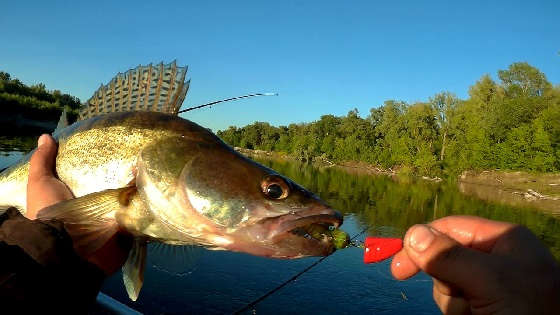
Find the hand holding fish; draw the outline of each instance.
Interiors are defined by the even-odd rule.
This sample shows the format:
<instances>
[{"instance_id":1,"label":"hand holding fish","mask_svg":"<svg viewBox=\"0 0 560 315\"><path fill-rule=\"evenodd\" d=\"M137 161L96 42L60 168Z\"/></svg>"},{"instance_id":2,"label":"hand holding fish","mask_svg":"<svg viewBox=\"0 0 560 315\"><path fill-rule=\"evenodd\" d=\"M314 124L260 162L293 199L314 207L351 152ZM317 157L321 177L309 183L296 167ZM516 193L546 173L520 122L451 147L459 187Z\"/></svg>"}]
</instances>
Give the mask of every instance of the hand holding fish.
<instances>
[{"instance_id":1,"label":"hand holding fish","mask_svg":"<svg viewBox=\"0 0 560 315\"><path fill-rule=\"evenodd\" d=\"M435 221L427 225L416 225L409 229L404 239L404 248L394 257L391 267L393 275L398 279L409 278L421 270L433 277L434 284L433 291L434 300L444 314L560 314L560 267L551 254L527 228L509 223L492 221L476 217L464 216L450 216Z\"/></svg>"},{"instance_id":2,"label":"hand holding fish","mask_svg":"<svg viewBox=\"0 0 560 315\"><path fill-rule=\"evenodd\" d=\"M62 201L75 198L64 183L57 179L54 173L57 150L57 145L55 141L51 136L44 134L38 139L38 147L30 159L30 164L27 191L27 210L26 214L27 218L34 220L41 209L48 207ZM104 246L88 257L83 257L101 269L107 276L117 271L124 264L131 246L131 241L121 234L115 234Z\"/></svg>"},{"instance_id":3,"label":"hand holding fish","mask_svg":"<svg viewBox=\"0 0 560 315\"><path fill-rule=\"evenodd\" d=\"M241 155L206 128L177 115L188 90L189 80L185 81L187 67L179 67L174 63L142 66L119 74L106 85L102 85L81 108L78 121L69 126L64 111L53 134L59 147L56 156L56 178L53 174L56 148L54 140L49 138L34 155L31 164L28 156L0 173L0 208L10 206L39 219L64 221L65 229L72 238L74 250L110 274L126 259L124 253L129 253L123 268L123 282L130 298L136 301L141 290L149 243L161 243L172 246L197 246L217 250L229 250L261 256L286 259L330 255L336 248L335 239L343 242L348 238L345 232L336 232L343 220L342 215L312 193L291 180ZM131 249L120 245L119 238L133 238Z\"/></svg>"},{"instance_id":4,"label":"hand holding fish","mask_svg":"<svg viewBox=\"0 0 560 315\"><path fill-rule=\"evenodd\" d=\"M55 165L55 161L57 150L57 144L53 138L45 134L38 139L38 147L30 159L30 165L27 189L27 208L26 217L33 220L35 219L39 210L65 200L75 198L66 185L56 178L54 173Z\"/></svg>"}]
</instances>

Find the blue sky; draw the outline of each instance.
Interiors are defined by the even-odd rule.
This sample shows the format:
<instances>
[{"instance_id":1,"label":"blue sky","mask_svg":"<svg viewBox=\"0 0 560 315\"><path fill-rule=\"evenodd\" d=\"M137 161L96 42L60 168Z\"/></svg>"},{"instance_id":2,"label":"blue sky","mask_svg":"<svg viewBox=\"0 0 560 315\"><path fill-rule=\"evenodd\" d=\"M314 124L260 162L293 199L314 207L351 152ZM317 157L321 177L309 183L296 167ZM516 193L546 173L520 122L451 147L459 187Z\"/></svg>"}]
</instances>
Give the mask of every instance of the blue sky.
<instances>
[{"instance_id":1,"label":"blue sky","mask_svg":"<svg viewBox=\"0 0 560 315\"><path fill-rule=\"evenodd\" d=\"M267 121L275 125L313 121L325 114L344 115L355 106L363 116L389 98L411 102L425 100L444 89L465 98L469 87L486 72L496 78L496 72L517 61L526 61L543 71L551 82L560 84L560 1L545 1L329 1L148 1L91 1L78 4L74 1L10 1L3 4L0 14L1 43L0 48L0 68L28 84L43 82L50 89L58 89L86 101L101 83L107 83L115 74L143 64L173 61L190 66L191 89L183 106L190 106L252 92L277 92L280 96L259 98L219 105L183 116L217 131L231 125L242 126L257 121Z\"/></svg>"}]
</instances>

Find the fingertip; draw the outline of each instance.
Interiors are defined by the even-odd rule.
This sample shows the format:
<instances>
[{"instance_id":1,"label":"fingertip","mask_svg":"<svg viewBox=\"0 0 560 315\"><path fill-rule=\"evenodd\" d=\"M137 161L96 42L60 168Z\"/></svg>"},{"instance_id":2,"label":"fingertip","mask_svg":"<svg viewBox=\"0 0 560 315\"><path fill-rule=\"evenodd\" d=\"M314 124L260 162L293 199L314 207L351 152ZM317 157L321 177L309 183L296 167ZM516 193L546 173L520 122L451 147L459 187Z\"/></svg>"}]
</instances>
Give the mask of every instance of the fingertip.
<instances>
[{"instance_id":1,"label":"fingertip","mask_svg":"<svg viewBox=\"0 0 560 315\"><path fill-rule=\"evenodd\" d=\"M48 134L44 134L39 137L38 142L38 147L30 158L30 162L29 177L31 181L36 180L43 176L47 175L52 176L56 156L57 148L55 140Z\"/></svg>"},{"instance_id":2,"label":"fingertip","mask_svg":"<svg viewBox=\"0 0 560 315\"><path fill-rule=\"evenodd\" d=\"M42 134L38 139L38 147L41 147L42 146L49 140L50 136L46 134Z\"/></svg>"},{"instance_id":3,"label":"fingertip","mask_svg":"<svg viewBox=\"0 0 560 315\"><path fill-rule=\"evenodd\" d=\"M391 270L392 276L398 280L404 280L409 278L413 276L420 271L420 270L409 257L405 250L402 250L396 254L392 259L390 268Z\"/></svg>"},{"instance_id":4,"label":"fingertip","mask_svg":"<svg viewBox=\"0 0 560 315\"><path fill-rule=\"evenodd\" d=\"M409 255L416 255L415 251L410 251L411 244L418 245L418 237L413 237L417 234L415 230L421 230L427 228L426 225L421 224L417 224L408 229L403 240L403 249L396 254L393 258L391 265L391 271L394 277L399 280L404 280L409 278L413 276L421 270L421 269L414 260L416 258Z\"/></svg>"},{"instance_id":5,"label":"fingertip","mask_svg":"<svg viewBox=\"0 0 560 315\"><path fill-rule=\"evenodd\" d=\"M451 285L461 288L477 291L487 290L489 279L494 279L496 267L490 258L483 253L465 247L447 235L429 226L423 225L417 225L409 229L405 238L404 249L413 264L431 276ZM473 278L473 274L478 275Z\"/></svg>"},{"instance_id":6,"label":"fingertip","mask_svg":"<svg viewBox=\"0 0 560 315\"><path fill-rule=\"evenodd\" d=\"M48 134L42 134L38 139L37 144L38 142L38 150L42 150L45 148L52 148L56 146L56 142L52 136Z\"/></svg>"},{"instance_id":7,"label":"fingertip","mask_svg":"<svg viewBox=\"0 0 560 315\"><path fill-rule=\"evenodd\" d=\"M410 228L405 237L404 247L410 248L415 252L420 253L424 251L431 246L434 241L436 237L436 231L432 228L426 225L421 224L417 224Z\"/></svg>"}]
</instances>

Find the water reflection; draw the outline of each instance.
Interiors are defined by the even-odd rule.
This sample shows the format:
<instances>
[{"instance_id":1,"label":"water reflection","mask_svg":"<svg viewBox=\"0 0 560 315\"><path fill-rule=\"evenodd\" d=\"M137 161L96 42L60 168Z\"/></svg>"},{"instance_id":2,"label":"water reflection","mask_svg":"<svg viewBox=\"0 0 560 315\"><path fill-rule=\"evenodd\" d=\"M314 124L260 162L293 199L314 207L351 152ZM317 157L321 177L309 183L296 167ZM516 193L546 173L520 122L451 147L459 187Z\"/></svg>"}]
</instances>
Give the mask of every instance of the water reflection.
<instances>
[{"instance_id":1,"label":"water reflection","mask_svg":"<svg viewBox=\"0 0 560 315\"><path fill-rule=\"evenodd\" d=\"M476 183L460 182L458 186L461 192L466 195L470 195L482 200L501 203L510 205L514 207L523 207L529 204L536 209L549 213L555 217L560 218L560 210L559 201L555 198L536 198L526 192L505 187L493 185L484 185Z\"/></svg>"},{"instance_id":2,"label":"water reflection","mask_svg":"<svg viewBox=\"0 0 560 315\"><path fill-rule=\"evenodd\" d=\"M544 243L552 249L556 257L560 257L560 227L557 219L532 209L516 208L484 202L461 194L454 185L411 180L398 182L388 177L350 174L335 168L316 168L299 163L263 160L259 161L276 170L315 192L345 215L344 229L352 236L368 226L370 235L402 236L411 225L428 221L451 214L470 214L500 220L505 220L525 224L535 232ZM231 313L241 308L292 277L314 262L318 258L308 258L296 260L277 260L224 251L204 251L192 267L178 272L169 272L167 266L158 265L163 261L175 262L177 254L149 250L144 285L137 303L129 300L122 284L122 275L118 273L108 279L103 286L103 292L136 309L147 314L181 314L185 313L216 314ZM440 314L432 299L432 282L423 272L408 281L395 281L389 273L389 261L366 266L362 262L363 251L356 247L338 251L294 282L290 284L257 305L256 312L262 314L288 313L331 314ZM10 140L0 150L9 151L8 157L0 155L0 166L7 165L35 146L36 137L26 140Z\"/></svg>"},{"instance_id":3,"label":"water reflection","mask_svg":"<svg viewBox=\"0 0 560 315\"><path fill-rule=\"evenodd\" d=\"M37 139L37 137L29 136L16 137L12 136L0 136L0 171L6 168L15 163L19 160L28 152L35 148Z\"/></svg>"},{"instance_id":4,"label":"water reflection","mask_svg":"<svg viewBox=\"0 0 560 315\"><path fill-rule=\"evenodd\" d=\"M483 201L462 194L455 184L437 183L421 180L399 181L387 176L378 176L350 174L338 168L318 168L299 163L261 159L259 162L278 171L320 195L320 197L347 216L354 215L363 226L369 226L377 230L377 234L389 234L393 236L402 236L409 227L417 223L425 223L444 216L459 214L474 215L496 220L501 220L526 225L548 246L556 257L560 259L560 220L537 209L516 207Z\"/></svg>"},{"instance_id":5,"label":"water reflection","mask_svg":"<svg viewBox=\"0 0 560 315\"><path fill-rule=\"evenodd\" d=\"M36 147L38 137L34 136L0 136L0 154L4 154L7 152L21 152L26 153L30 151Z\"/></svg>"}]
</instances>

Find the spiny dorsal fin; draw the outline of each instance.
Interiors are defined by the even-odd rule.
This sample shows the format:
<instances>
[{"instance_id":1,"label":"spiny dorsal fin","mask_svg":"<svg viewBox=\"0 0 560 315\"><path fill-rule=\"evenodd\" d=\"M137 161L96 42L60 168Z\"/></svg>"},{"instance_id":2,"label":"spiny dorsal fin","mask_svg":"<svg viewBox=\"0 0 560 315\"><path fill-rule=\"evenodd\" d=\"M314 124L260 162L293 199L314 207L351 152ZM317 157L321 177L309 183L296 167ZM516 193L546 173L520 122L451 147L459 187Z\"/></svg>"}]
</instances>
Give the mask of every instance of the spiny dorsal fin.
<instances>
[{"instance_id":1,"label":"spiny dorsal fin","mask_svg":"<svg viewBox=\"0 0 560 315\"><path fill-rule=\"evenodd\" d=\"M60 117L56 128L53 132L53 135L65 128L69 125L67 117L67 111L65 106L64 109Z\"/></svg>"},{"instance_id":2,"label":"spiny dorsal fin","mask_svg":"<svg viewBox=\"0 0 560 315\"><path fill-rule=\"evenodd\" d=\"M184 100L189 87L190 81L185 81L185 79L188 67L177 67L176 62L174 61L166 65L160 63L154 67L152 64L145 66L140 65L134 69L131 69L124 73L118 73L107 85L102 85L86 103L81 106L79 120L82 120L106 113L132 111L151 111L162 112L176 115Z\"/></svg>"}]
</instances>

